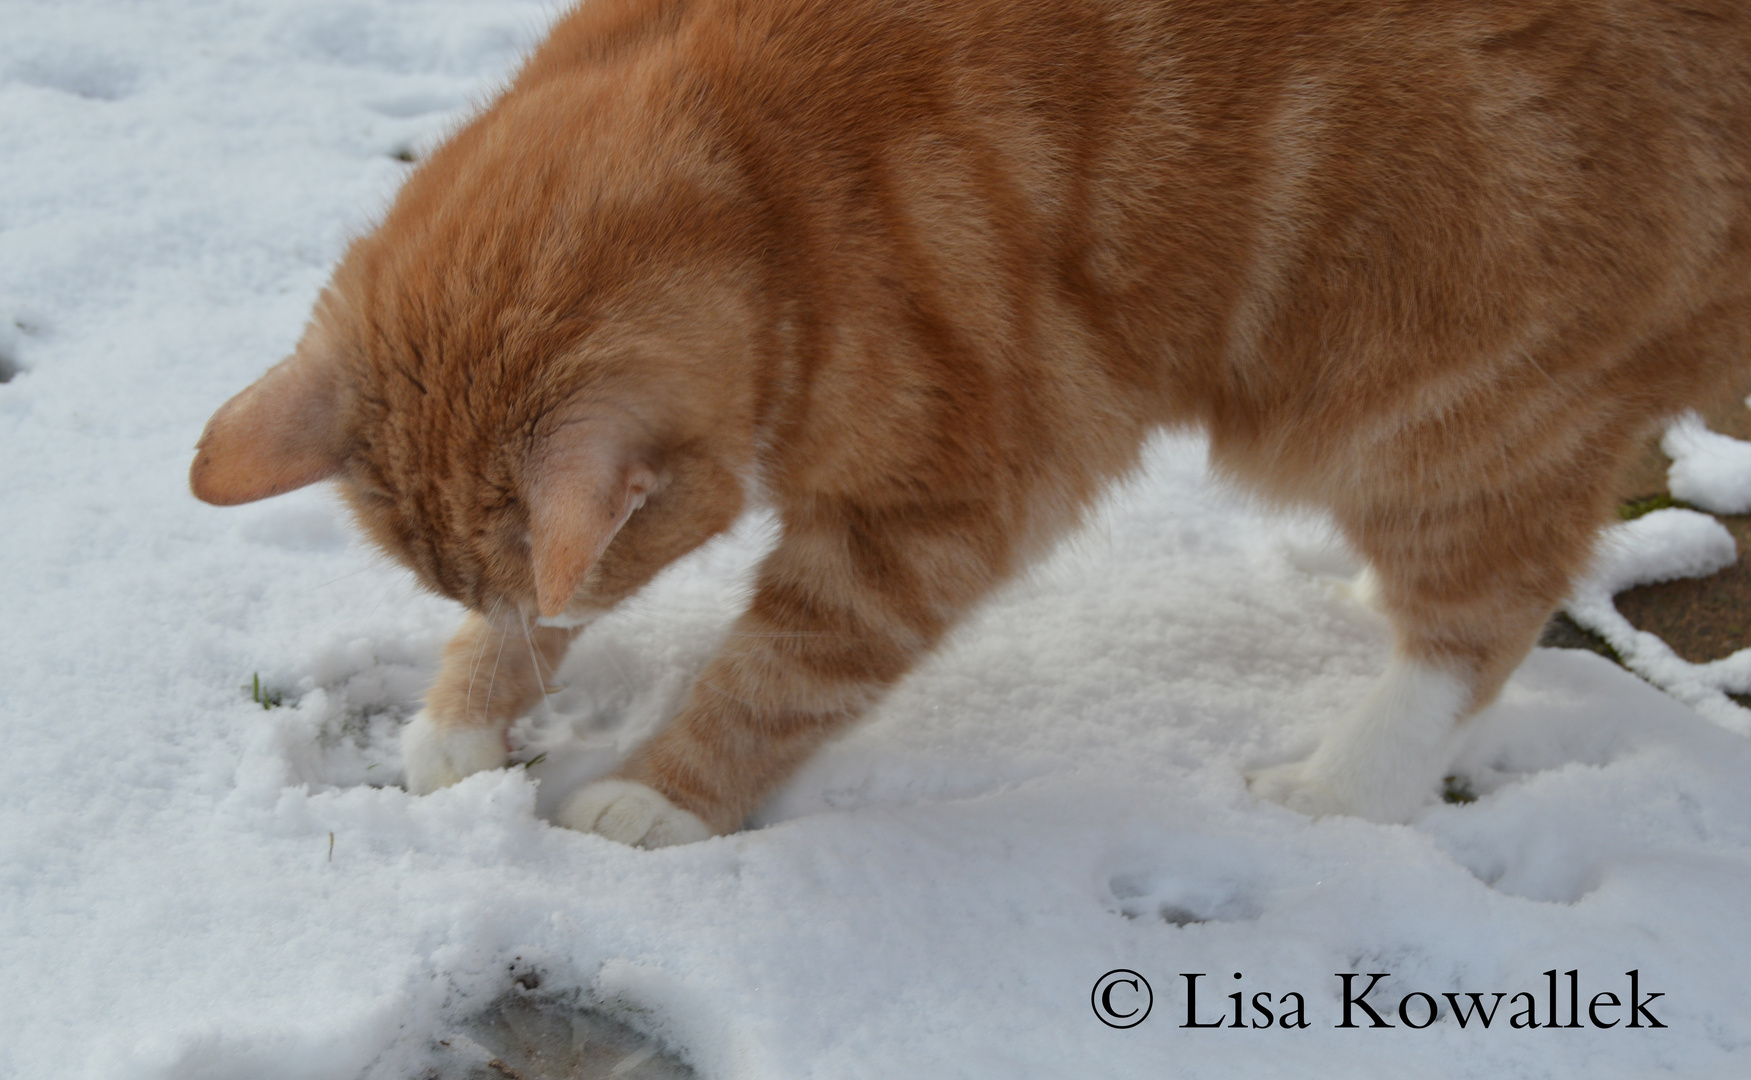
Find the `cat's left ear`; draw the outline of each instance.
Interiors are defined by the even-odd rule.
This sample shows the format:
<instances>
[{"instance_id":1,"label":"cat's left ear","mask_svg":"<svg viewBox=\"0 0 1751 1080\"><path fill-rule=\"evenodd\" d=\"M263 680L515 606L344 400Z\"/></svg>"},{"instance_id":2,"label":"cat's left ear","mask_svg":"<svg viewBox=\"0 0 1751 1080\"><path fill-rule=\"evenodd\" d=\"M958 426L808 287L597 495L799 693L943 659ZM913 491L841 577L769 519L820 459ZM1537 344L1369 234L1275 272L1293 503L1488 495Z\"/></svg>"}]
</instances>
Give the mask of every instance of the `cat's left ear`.
<instances>
[{"instance_id":1,"label":"cat's left ear","mask_svg":"<svg viewBox=\"0 0 1751 1080\"><path fill-rule=\"evenodd\" d=\"M564 425L544 440L530 460L526 485L534 575L540 616L555 617L564 613L589 571L633 512L639 508L656 483L656 473L640 458L636 426L613 419L588 419Z\"/></svg>"},{"instance_id":2,"label":"cat's left ear","mask_svg":"<svg viewBox=\"0 0 1751 1080\"><path fill-rule=\"evenodd\" d=\"M197 497L214 505L236 505L287 492L329 477L342 470L346 435L340 415L339 371L328 359L301 351L276 366L221 407L209 421L198 442L190 473L190 488Z\"/></svg>"}]
</instances>

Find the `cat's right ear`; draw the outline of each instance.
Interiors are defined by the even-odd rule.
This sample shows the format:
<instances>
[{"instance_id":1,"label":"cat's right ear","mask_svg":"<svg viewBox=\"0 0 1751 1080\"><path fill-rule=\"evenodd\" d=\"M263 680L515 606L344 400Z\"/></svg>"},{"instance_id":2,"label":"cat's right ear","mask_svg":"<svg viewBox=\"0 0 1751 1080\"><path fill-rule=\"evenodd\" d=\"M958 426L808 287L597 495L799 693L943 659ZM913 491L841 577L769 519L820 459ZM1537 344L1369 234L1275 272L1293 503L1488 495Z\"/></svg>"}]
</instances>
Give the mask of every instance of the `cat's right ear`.
<instances>
[{"instance_id":1,"label":"cat's right ear","mask_svg":"<svg viewBox=\"0 0 1751 1080\"><path fill-rule=\"evenodd\" d=\"M622 416L568 423L546 439L528 466L526 497L529 502L532 557L539 615L552 618L564 613L590 570L633 512L640 508L656 483L656 474L639 456L638 428Z\"/></svg>"},{"instance_id":2,"label":"cat's right ear","mask_svg":"<svg viewBox=\"0 0 1751 1080\"><path fill-rule=\"evenodd\" d=\"M196 447L196 456L190 468L190 487L197 498L215 505L236 505L291 491L334 475L342 469L345 443L339 408L339 371L325 359L300 352L270 369L263 377L227 402L210 419Z\"/></svg>"}]
</instances>

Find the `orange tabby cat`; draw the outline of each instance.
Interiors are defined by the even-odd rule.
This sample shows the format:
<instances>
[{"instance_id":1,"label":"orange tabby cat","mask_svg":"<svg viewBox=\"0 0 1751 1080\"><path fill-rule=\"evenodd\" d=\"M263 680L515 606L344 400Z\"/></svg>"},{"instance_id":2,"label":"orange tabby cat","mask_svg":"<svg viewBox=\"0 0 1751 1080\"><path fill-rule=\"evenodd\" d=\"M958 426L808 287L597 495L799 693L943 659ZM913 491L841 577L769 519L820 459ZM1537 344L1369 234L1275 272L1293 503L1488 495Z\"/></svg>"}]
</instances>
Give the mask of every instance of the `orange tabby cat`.
<instances>
[{"instance_id":1,"label":"orange tabby cat","mask_svg":"<svg viewBox=\"0 0 1751 1080\"><path fill-rule=\"evenodd\" d=\"M1326 507L1369 564L1397 646L1384 678L1306 761L1260 773L1254 791L1307 811L1403 821L1434 792L1457 724L1492 700L1586 561L1618 467L1654 423L1709 392L1751 348L1751 6L1739 0L591 0L561 22L506 92L412 174L380 228L352 244L294 354L215 413L199 445L191 485L202 500L232 505L335 478L367 533L431 587L473 608L404 744L409 789L421 793L506 762L506 725L532 706L579 628L760 502L783 521L749 608L668 727L561 810L564 824L651 847L731 831L829 736L858 717L995 587L1052 544L1163 425L1204 427L1217 469L1277 500Z\"/></svg>"}]
</instances>

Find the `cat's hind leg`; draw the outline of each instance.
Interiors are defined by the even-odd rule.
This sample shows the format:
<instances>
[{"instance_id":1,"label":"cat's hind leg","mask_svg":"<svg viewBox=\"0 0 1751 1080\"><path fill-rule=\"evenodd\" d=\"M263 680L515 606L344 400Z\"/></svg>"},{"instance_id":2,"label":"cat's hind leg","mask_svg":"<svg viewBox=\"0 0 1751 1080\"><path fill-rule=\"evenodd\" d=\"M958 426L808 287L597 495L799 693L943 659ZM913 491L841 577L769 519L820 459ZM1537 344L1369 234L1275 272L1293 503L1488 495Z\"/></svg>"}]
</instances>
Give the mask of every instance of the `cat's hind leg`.
<instances>
[{"instance_id":1,"label":"cat's hind leg","mask_svg":"<svg viewBox=\"0 0 1751 1080\"><path fill-rule=\"evenodd\" d=\"M1471 493L1438 505L1377 506L1342 523L1374 571L1374 602L1393 622L1395 655L1377 684L1339 721L1307 760L1264 770L1251 778L1251 789L1261 797L1313 815L1346 814L1383 822L1405 822L1433 796L1455 753L1454 736L1461 721L1491 703L1510 674L1530 650L1542 626L1585 561L1598 523L1598 493L1565 488L1559 476L1507 492Z\"/></svg>"},{"instance_id":2,"label":"cat's hind leg","mask_svg":"<svg viewBox=\"0 0 1751 1080\"><path fill-rule=\"evenodd\" d=\"M1464 674L1395 655L1384 675L1324 739L1309 759L1264 770L1251 777L1251 788L1257 796L1313 816L1351 815L1384 822L1404 822L1427 800L1452 757L1448 744L1456 725L1470 710L1472 692Z\"/></svg>"},{"instance_id":3,"label":"cat's hind leg","mask_svg":"<svg viewBox=\"0 0 1751 1080\"><path fill-rule=\"evenodd\" d=\"M560 628L527 626L517 614L491 620L473 612L445 648L441 669L426 697L426 706L402 730L401 745L406 786L413 795L425 794L453 784L476 772L502 767L509 757L504 735L510 723L538 701L576 631Z\"/></svg>"}]
</instances>

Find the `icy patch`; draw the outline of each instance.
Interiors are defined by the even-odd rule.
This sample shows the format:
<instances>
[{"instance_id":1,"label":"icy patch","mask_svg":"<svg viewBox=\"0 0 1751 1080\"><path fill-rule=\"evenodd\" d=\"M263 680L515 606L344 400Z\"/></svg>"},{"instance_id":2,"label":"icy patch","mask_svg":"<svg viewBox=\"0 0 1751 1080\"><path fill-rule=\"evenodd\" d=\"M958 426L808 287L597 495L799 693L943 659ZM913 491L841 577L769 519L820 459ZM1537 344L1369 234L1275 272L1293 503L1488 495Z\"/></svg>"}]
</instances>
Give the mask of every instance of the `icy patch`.
<instances>
[{"instance_id":1,"label":"icy patch","mask_svg":"<svg viewBox=\"0 0 1751 1080\"><path fill-rule=\"evenodd\" d=\"M1680 657L1656 635L1638 630L1614 608L1613 594L1636 585L1711 574L1733 563L1737 556L1733 537L1717 520L1695 511L1668 508L1610 528L1602 539L1600 556L1592 573L1577 586L1564 608L1576 623L1601 637L1616 651L1626 667L1731 731L1751 735L1751 712L1734 703L1727 694L1751 692L1751 648L1709 663L1693 664Z\"/></svg>"},{"instance_id":2,"label":"icy patch","mask_svg":"<svg viewBox=\"0 0 1751 1080\"><path fill-rule=\"evenodd\" d=\"M1715 513L1736 514L1751 512L1751 443L1710 431L1696 412L1689 412L1672 423L1662 439L1661 448L1673 460L1668 473L1668 488L1674 497Z\"/></svg>"},{"instance_id":3,"label":"icy patch","mask_svg":"<svg viewBox=\"0 0 1751 1080\"><path fill-rule=\"evenodd\" d=\"M576 995L541 995L513 990L436 1041L429 1075L436 1080L504 1080L509 1076L529 1080L687 1080L694 1072L650 1039L602 1013L581 1008Z\"/></svg>"}]
</instances>

